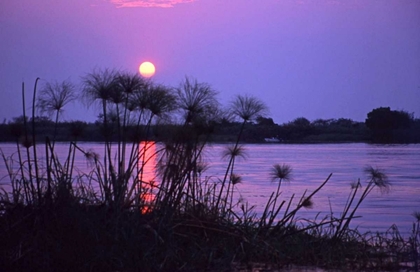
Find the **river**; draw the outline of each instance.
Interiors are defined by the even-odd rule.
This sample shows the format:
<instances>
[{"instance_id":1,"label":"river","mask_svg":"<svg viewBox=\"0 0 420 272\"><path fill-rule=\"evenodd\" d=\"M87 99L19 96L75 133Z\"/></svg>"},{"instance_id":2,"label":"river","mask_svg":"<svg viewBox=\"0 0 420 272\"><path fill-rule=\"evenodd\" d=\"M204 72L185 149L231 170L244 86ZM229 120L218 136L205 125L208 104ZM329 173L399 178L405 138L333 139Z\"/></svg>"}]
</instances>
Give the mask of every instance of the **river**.
<instances>
[{"instance_id":1,"label":"river","mask_svg":"<svg viewBox=\"0 0 420 272\"><path fill-rule=\"evenodd\" d=\"M245 145L246 153L246 159L238 159L235 165L235 173L242 177L242 182L235 186L236 197L240 196L251 205L255 205L254 212L261 213L270 195L276 188L277 184L271 182L270 173L273 164L289 164L292 168L292 181L282 183L282 199L288 201L294 193L297 199L306 191L310 193L326 179L331 172L333 174L326 186L313 197L313 208L304 209L298 214L300 218L313 219L317 216L321 218L328 215L332 212L335 217L339 217L342 211L351 190L351 184L359 179L362 185L366 185L367 177L363 170L367 165L379 169L387 175L391 184L390 192L384 193L374 189L355 214L362 217L353 220L352 227L356 227L363 232L368 231L385 231L395 223L401 233L409 233L415 219L412 213L420 211L420 144L400 145L376 145L360 143L350 143L348 144L251 144ZM212 144L206 149L204 156L208 163L209 169L202 175L217 178L223 176L228 162L220 157L227 144ZM1 143L0 147L8 157L16 151L16 145L7 143ZM92 149L100 152L104 147L99 143L79 143L83 149ZM0 184L7 184L5 164L1 159L0 164ZM76 166L80 169L88 167L84 157L79 155L76 159ZM67 149L67 144L57 144L56 148L59 152Z\"/></svg>"}]
</instances>

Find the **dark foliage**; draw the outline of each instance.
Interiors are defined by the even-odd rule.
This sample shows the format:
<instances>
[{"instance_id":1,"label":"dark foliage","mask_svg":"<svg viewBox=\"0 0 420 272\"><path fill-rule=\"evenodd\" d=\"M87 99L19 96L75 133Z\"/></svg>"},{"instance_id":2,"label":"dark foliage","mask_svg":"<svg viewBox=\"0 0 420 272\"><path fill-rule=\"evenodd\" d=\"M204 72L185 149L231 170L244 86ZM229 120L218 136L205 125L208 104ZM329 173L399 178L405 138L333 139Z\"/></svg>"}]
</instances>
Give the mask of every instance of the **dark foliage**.
<instances>
[{"instance_id":1,"label":"dark foliage","mask_svg":"<svg viewBox=\"0 0 420 272\"><path fill-rule=\"evenodd\" d=\"M392 110L388 107L381 107L375 109L368 113L367 118L365 122L366 126L370 129L371 133L372 141L377 142L387 143L398 142L410 142L410 134L414 134L412 130L410 130L414 122L413 114L404 111L400 111Z\"/></svg>"}]
</instances>

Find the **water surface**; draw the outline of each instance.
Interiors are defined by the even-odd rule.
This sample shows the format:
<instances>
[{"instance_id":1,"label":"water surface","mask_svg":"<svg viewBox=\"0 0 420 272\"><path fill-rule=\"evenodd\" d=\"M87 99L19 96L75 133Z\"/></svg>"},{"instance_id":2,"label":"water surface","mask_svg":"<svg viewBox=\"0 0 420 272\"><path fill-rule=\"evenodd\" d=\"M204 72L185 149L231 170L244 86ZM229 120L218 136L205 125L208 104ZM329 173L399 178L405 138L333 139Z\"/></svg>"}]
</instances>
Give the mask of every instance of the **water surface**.
<instances>
[{"instance_id":1,"label":"water surface","mask_svg":"<svg viewBox=\"0 0 420 272\"><path fill-rule=\"evenodd\" d=\"M293 169L291 181L282 184L282 199L288 201L293 194L298 198L307 190L307 194L314 190L332 173L332 177L325 187L315 195L313 209L303 209L299 216L303 218L313 219L317 216L321 218L331 214L339 218L351 190L350 184L360 179L361 184L366 185L367 177L363 170L368 165L381 170L386 173L391 183L391 190L387 193L382 193L378 190L373 190L366 201L361 205L357 213L361 217L354 220L352 227L357 227L363 231L386 231L394 222L403 233L408 233L414 221L413 213L420 210L420 145L375 145L357 143L353 144L251 144L246 146L247 159L238 159L235 164L235 173L242 176L242 183L235 186L236 197L240 196L250 204L254 206L257 213L261 213L270 195L276 189L277 183L271 182L270 171L274 164L289 164ZM209 164L209 169L202 175L214 178L223 178L228 162L221 155L228 144L212 144L203 155ZM0 147L7 156L13 155L17 159L15 144L1 143ZM76 167L81 171L89 171L89 165L81 154L76 157ZM91 149L103 153L103 146L99 143L81 143L80 146L86 150ZM3 160L0 160L0 184L7 184L6 169ZM68 144L57 144L56 149L63 157L68 147ZM42 148L40 152L42 157Z\"/></svg>"},{"instance_id":2,"label":"water surface","mask_svg":"<svg viewBox=\"0 0 420 272\"><path fill-rule=\"evenodd\" d=\"M355 220L353 226L358 226L361 230L384 231L395 223L402 232L409 232L414 221L413 213L420 210L420 145L374 145L358 143L354 144L302 144L296 145L274 144L258 144L246 146L248 158L237 162L235 172L243 177L243 184L237 185L237 190L246 200L255 205L257 211L262 212L265 202L278 185L271 182L270 171L273 164L289 164L293 169L292 175L293 179L289 182L282 184L284 199L288 200L292 194L299 197L307 190L312 193L332 172L332 177L325 187L315 195L313 209L303 209L301 216L307 218L313 218L321 211L320 217L327 215L332 211L335 217L339 217L351 191L351 184L359 179L363 186L367 184L367 177L363 170L367 165L379 169L386 173L391 183L391 190L387 193L382 193L375 188L356 213L362 217ZM207 154L212 163L208 172L218 176L222 175L226 163L218 158L225 145L214 145Z\"/></svg>"}]
</instances>

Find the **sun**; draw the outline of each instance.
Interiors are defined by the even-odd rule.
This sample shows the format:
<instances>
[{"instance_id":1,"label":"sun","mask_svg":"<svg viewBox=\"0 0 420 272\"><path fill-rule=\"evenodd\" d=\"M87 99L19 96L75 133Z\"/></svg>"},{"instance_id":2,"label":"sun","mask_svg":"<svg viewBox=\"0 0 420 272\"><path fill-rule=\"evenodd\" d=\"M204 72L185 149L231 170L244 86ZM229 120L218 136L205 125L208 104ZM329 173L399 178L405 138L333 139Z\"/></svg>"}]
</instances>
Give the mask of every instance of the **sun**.
<instances>
[{"instance_id":1,"label":"sun","mask_svg":"<svg viewBox=\"0 0 420 272\"><path fill-rule=\"evenodd\" d=\"M139 71L142 76L147 78L152 77L155 73L155 65L154 67L153 63L147 61L142 63L141 64L139 67Z\"/></svg>"}]
</instances>

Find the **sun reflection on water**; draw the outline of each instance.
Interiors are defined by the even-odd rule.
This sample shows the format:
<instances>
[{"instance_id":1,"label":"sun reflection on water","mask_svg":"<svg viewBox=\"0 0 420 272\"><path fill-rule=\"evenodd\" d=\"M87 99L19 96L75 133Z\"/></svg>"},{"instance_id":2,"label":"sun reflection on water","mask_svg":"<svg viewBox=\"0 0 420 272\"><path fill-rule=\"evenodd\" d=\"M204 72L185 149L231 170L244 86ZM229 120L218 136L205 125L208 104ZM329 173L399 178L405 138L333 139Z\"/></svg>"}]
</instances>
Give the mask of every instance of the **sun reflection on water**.
<instances>
[{"instance_id":1,"label":"sun reflection on water","mask_svg":"<svg viewBox=\"0 0 420 272\"><path fill-rule=\"evenodd\" d=\"M155 189L157 185L156 180L156 165L157 161L156 154L156 143L152 141L144 141L139 144L138 163L138 170L139 168L138 178L140 182L141 189L141 193L140 197L143 203L145 204L142 210L143 213L146 213L150 211L151 206L150 206L155 199Z\"/></svg>"}]
</instances>

